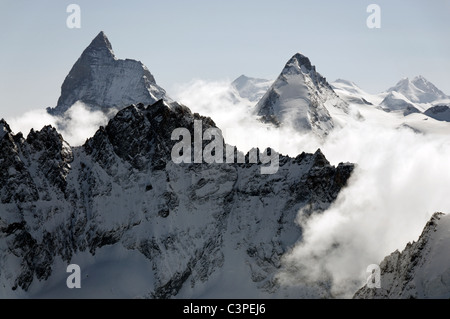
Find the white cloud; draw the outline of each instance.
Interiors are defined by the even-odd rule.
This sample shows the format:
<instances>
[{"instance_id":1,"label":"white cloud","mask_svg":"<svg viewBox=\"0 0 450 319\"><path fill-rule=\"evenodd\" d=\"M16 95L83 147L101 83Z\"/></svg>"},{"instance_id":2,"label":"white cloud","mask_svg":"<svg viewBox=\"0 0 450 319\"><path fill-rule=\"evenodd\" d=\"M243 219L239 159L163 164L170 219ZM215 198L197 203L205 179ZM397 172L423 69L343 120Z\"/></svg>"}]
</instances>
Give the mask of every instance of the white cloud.
<instances>
[{"instance_id":1,"label":"white cloud","mask_svg":"<svg viewBox=\"0 0 450 319\"><path fill-rule=\"evenodd\" d=\"M113 108L108 115L98 110L92 110L82 102L76 102L65 112L64 117L54 116L47 113L46 110L32 110L27 112L21 116L7 119L12 131L16 133L21 132L26 136L32 128L35 130L39 130L46 125L50 125L56 128L66 141L72 146L78 146L84 144L86 139L93 136L100 126L106 125L110 116L117 111Z\"/></svg>"},{"instance_id":2,"label":"white cloud","mask_svg":"<svg viewBox=\"0 0 450 319\"><path fill-rule=\"evenodd\" d=\"M32 128L38 130L47 125L51 125L56 128L56 118L55 118L42 109L37 109L35 110L31 110L26 112L19 117L6 118L6 120L10 126L11 130L15 133L22 132L26 136Z\"/></svg>"}]
</instances>

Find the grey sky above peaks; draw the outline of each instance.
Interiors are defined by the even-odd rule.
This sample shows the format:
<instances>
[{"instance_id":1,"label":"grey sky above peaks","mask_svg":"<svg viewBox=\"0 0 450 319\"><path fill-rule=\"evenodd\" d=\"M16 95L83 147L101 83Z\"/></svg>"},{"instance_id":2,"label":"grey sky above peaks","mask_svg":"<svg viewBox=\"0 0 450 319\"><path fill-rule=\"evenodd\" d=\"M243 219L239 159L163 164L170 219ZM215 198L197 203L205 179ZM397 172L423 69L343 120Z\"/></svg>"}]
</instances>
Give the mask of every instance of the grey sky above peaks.
<instances>
[{"instance_id":1,"label":"grey sky above peaks","mask_svg":"<svg viewBox=\"0 0 450 319\"><path fill-rule=\"evenodd\" d=\"M169 95L180 84L199 79L230 82L242 74L253 77L275 79L285 64L297 51L309 58L319 73L331 81L340 78L352 81L369 93L378 93L391 87L402 78L421 74L445 93L450 95L450 43L447 39L450 33L450 0L428 2L416 0L344 1L323 0L293 1L238 0L216 1L203 0L177 1L173 0L163 1L64 1L50 0L46 1L0 1L0 94L1 98L0 117L17 116L29 109L52 107L56 105L64 79L83 51L100 31L104 30L118 59L137 59L148 67L159 85L166 89ZM381 29L370 29L366 26L367 6L376 2L381 8ZM81 9L81 29L70 29L66 27L67 5L77 3Z\"/></svg>"}]
</instances>

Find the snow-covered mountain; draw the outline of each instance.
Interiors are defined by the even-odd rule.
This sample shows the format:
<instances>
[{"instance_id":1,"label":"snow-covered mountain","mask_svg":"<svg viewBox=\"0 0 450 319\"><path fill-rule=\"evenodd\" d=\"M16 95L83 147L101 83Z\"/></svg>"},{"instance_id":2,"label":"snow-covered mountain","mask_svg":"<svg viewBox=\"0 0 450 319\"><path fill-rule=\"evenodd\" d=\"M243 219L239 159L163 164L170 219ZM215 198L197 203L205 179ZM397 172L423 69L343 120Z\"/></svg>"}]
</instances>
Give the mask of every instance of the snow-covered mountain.
<instances>
[{"instance_id":1,"label":"snow-covered mountain","mask_svg":"<svg viewBox=\"0 0 450 319\"><path fill-rule=\"evenodd\" d=\"M241 75L231 83L232 86L237 92L240 97L249 100L250 102L257 103L261 99L268 90L272 84L274 80L269 80L256 78L248 77L244 75Z\"/></svg>"},{"instance_id":2,"label":"snow-covered mountain","mask_svg":"<svg viewBox=\"0 0 450 319\"><path fill-rule=\"evenodd\" d=\"M403 111L405 116L411 114L411 113L424 112L435 104L448 99L446 95L433 84L427 80L422 76L418 75L411 80L408 78L403 78L394 86L388 89L385 93L381 93L380 96L385 95L383 101L379 104L388 111Z\"/></svg>"},{"instance_id":3,"label":"snow-covered mountain","mask_svg":"<svg viewBox=\"0 0 450 319\"><path fill-rule=\"evenodd\" d=\"M407 299L414 298L442 298L446 299L450 298L450 255L448 252L450 245L450 215L445 215L441 213L435 213L425 227L420 237L417 242L409 243L402 252L396 251L384 259L380 264L381 274L381 288L369 288L365 286L356 292L354 298L403 298Z\"/></svg>"},{"instance_id":4,"label":"snow-covered mountain","mask_svg":"<svg viewBox=\"0 0 450 319\"><path fill-rule=\"evenodd\" d=\"M0 297L142 297L159 298L182 297L188 298L205 297L251 298L284 296L274 276L279 268L282 255L301 238L301 230L296 222L298 211L304 207L310 212L327 209L345 185L354 167L351 163L331 166L319 149L315 154L303 153L294 158L280 155L278 173L270 175L259 174L262 163L245 163L221 163L175 164L171 159L171 151L175 143L171 138L174 128L189 129L195 149L194 120L202 120L203 131L216 126L212 120L190 112L188 108L174 102L169 105L161 100L151 105L132 105L122 110L81 147L71 147L54 128L47 126L24 137L21 133L13 134L5 121L0 121L0 287ZM81 289L68 289L66 266L71 263L79 264L82 273Z\"/></svg>"},{"instance_id":5,"label":"snow-covered mountain","mask_svg":"<svg viewBox=\"0 0 450 319\"><path fill-rule=\"evenodd\" d=\"M268 122L277 125L287 125L292 127L299 132L312 132L322 137L326 136L335 127L335 123L330 112L335 112L348 113L348 104L338 97L324 77L320 75L307 57L299 53L297 53L289 60L278 77L256 106L256 113L264 122Z\"/></svg>"},{"instance_id":6,"label":"snow-covered mountain","mask_svg":"<svg viewBox=\"0 0 450 319\"><path fill-rule=\"evenodd\" d=\"M413 113L421 113L441 121L446 121L447 117L446 110L446 106L449 101L449 97L447 96L433 84L420 75L411 80L405 78L401 80L394 86L390 88L385 92L377 94L369 94L363 90L354 83L350 81L339 79L332 83L332 87L340 97L350 104L357 105L372 105L387 112L401 113L402 115L407 116Z\"/></svg>"},{"instance_id":7,"label":"snow-covered mountain","mask_svg":"<svg viewBox=\"0 0 450 319\"><path fill-rule=\"evenodd\" d=\"M410 101L414 103L429 103L448 98L446 95L433 84L424 78L424 77L420 75L415 77L411 80L408 78L404 78L399 81L396 85L388 89L387 92L395 92L400 93Z\"/></svg>"},{"instance_id":8,"label":"snow-covered mountain","mask_svg":"<svg viewBox=\"0 0 450 319\"><path fill-rule=\"evenodd\" d=\"M160 99L170 100L164 89L157 85L153 76L147 68L139 61L128 59L122 60L115 57L111 44L103 31L95 37L87 48L83 52L72 68L62 84L61 93L56 107L48 109L49 113L56 115L61 115L77 101L81 101L92 107L101 109L122 108L134 103L140 103L151 104Z\"/></svg>"}]
</instances>

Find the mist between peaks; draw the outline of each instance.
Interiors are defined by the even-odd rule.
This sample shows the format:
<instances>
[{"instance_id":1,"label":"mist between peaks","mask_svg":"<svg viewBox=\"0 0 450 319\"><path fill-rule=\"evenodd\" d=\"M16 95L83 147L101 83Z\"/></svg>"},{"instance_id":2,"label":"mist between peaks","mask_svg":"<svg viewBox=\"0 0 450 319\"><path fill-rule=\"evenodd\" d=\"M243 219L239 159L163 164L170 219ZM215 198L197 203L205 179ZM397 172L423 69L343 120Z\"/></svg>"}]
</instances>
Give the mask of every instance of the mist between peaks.
<instances>
[{"instance_id":1,"label":"mist between peaks","mask_svg":"<svg viewBox=\"0 0 450 319\"><path fill-rule=\"evenodd\" d=\"M171 140L180 140L173 147L171 153L171 158L173 162L177 164L184 163L192 163L192 158L194 163L223 163L224 157L224 141L221 130L217 128L208 128L203 133L201 120L194 120L194 145L192 150L191 132L188 129L183 127L174 129L171 136ZM248 153L248 163L258 164L258 159L261 164L269 164L266 166L260 166L260 174L273 174L277 173L279 166L279 154L271 148L267 148L262 152L253 147ZM228 164L237 163L246 164L244 153L237 150L235 155L236 146L225 144L225 159ZM202 148L203 141L212 141L207 144ZM227 129L225 133L233 133L232 129ZM244 136L247 139L253 139L250 137ZM257 137L252 138L257 140Z\"/></svg>"}]
</instances>

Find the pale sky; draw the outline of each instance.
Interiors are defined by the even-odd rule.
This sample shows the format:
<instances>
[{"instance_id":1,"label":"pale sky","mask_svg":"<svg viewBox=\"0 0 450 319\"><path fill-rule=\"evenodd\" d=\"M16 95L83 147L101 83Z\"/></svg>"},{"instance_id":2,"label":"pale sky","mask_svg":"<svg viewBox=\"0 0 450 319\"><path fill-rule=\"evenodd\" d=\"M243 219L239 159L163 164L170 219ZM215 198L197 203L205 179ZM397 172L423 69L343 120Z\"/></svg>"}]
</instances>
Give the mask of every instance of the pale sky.
<instances>
[{"instance_id":1,"label":"pale sky","mask_svg":"<svg viewBox=\"0 0 450 319\"><path fill-rule=\"evenodd\" d=\"M292 55L299 51L309 57L320 73L330 81L340 78L351 80L370 93L378 93L392 86L403 77L412 77L421 74L446 93L450 95L450 0L421 1L415 0L397 0L299 1L229 0L225 1L203 0L128 1L84 0L63 1L59 0L35 1L0 0L0 97L0 117L17 116L27 110L55 106L60 93L61 84L75 62L90 41L102 30L106 33L118 58L129 58L142 61L154 75L158 84L170 92L178 85L194 79L231 81L242 74L263 78L275 78ZM73 2L81 7L81 29L70 29L66 26L67 6ZM370 29L366 26L367 6L373 2L381 7L381 29Z\"/></svg>"}]
</instances>

